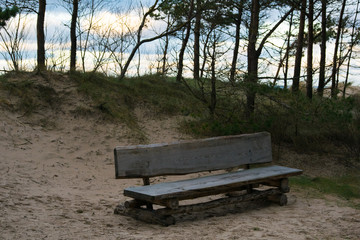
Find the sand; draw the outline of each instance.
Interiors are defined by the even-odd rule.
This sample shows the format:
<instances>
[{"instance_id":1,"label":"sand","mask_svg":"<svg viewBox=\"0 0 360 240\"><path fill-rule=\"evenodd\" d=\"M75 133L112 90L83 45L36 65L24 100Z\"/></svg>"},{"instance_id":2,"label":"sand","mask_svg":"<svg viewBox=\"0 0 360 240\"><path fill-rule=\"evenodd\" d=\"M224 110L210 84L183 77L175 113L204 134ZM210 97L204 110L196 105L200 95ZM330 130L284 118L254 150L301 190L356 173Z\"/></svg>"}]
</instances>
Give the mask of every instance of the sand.
<instances>
[{"instance_id":1,"label":"sand","mask_svg":"<svg viewBox=\"0 0 360 240\"><path fill-rule=\"evenodd\" d=\"M54 111L40 111L29 117L0 107L0 239L360 239L360 211L340 204L340 199L317 199L309 196L306 191L298 189L290 192L288 205L283 207L261 201L242 205L237 208L221 208L203 213L193 214L179 219L176 225L166 227L140 222L129 217L112 214L116 205L127 200L121 193L125 187L141 184L141 180L116 180L114 176L113 150L114 146L136 144L138 140L125 125L104 120L100 115L78 116L71 113L78 106L88 106L92 104L86 98L76 99L69 97L77 94L72 85L64 85L59 93L64 99L62 106ZM158 117L150 115L145 109L137 108L135 112L149 143L169 142L192 138L177 131L178 117Z\"/></svg>"}]
</instances>

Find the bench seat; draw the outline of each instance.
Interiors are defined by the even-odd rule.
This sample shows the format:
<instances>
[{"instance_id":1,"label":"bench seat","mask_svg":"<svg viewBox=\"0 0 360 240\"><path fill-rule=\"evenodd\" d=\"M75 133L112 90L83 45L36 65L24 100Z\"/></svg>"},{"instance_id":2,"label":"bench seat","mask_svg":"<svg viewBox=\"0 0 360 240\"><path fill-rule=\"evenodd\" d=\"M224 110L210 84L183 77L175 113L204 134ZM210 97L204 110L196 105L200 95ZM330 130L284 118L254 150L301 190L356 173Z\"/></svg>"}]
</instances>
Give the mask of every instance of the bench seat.
<instances>
[{"instance_id":1,"label":"bench seat","mask_svg":"<svg viewBox=\"0 0 360 240\"><path fill-rule=\"evenodd\" d=\"M217 194L239 190L242 186L256 183L260 183L269 179L280 179L301 174L302 170L286 167L273 165L265 167L256 168L233 172L207 176L184 180L169 182L165 182L152 185L129 187L124 190L124 195L136 199L149 202L155 202L170 199L182 200Z\"/></svg>"}]
</instances>

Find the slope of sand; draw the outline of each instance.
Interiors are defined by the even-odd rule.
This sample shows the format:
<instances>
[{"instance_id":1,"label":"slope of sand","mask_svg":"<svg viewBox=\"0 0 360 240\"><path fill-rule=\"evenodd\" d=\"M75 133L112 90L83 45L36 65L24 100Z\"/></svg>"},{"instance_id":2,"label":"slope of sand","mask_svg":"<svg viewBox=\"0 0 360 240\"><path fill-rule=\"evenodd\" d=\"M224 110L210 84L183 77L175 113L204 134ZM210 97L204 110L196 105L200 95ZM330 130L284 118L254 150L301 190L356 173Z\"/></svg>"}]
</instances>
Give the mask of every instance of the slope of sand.
<instances>
[{"instance_id":1,"label":"slope of sand","mask_svg":"<svg viewBox=\"0 0 360 240\"><path fill-rule=\"evenodd\" d=\"M59 95L63 100L60 109L39 111L28 118L19 113L8 112L0 105L0 239L360 239L360 211L337 205L338 200L322 200L309 198L305 192L295 191L289 193L289 204L283 207L259 201L254 203L245 204L233 209L221 208L203 213L190 215L180 219L176 225L167 227L143 223L128 217L112 214L117 204L126 200L121 193L125 187L141 184L140 180L114 180L113 148L117 145L128 145L137 143L126 126L105 121L98 115L78 116L71 111L78 106L88 106L92 104L88 99L80 97L71 84L64 83L57 87ZM191 138L176 131L178 118L172 117L158 119L139 107L135 112L140 121L140 125L151 143L176 141Z\"/></svg>"}]
</instances>

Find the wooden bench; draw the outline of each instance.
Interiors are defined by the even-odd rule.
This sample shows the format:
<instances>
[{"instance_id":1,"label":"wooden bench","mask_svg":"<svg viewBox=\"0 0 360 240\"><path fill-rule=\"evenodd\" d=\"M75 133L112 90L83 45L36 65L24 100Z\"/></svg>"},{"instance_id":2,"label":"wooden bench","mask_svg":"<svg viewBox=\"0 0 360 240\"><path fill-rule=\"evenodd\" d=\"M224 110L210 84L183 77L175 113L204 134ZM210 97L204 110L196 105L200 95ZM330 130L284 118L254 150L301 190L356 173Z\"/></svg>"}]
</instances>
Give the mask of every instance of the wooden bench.
<instances>
[{"instance_id":1,"label":"wooden bench","mask_svg":"<svg viewBox=\"0 0 360 240\"><path fill-rule=\"evenodd\" d=\"M167 144L158 144L118 147L114 148L116 178L120 179L127 178L142 178L145 186L137 186L129 187L124 190L124 195L133 199L116 207L115 213L132 216L137 219L153 223L157 223L167 226L175 223L174 214L190 213L204 210L222 205L229 205L261 198L267 198L282 205L288 203L285 193L289 192L288 177L301 174L302 170L279 166L265 166L259 167L259 164L268 164L272 162L271 138L268 132L222 137L218 137L189 141L184 141ZM178 181L166 182L150 185L150 177L169 175L183 175L193 173L234 169L230 171L225 171L211 175ZM179 201L218 194L223 194L221 198L215 200L193 204L181 205ZM257 164L256 168L250 168L250 164ZM258 188L263 185L267 187Z\"/></svg>"}]
</instances>

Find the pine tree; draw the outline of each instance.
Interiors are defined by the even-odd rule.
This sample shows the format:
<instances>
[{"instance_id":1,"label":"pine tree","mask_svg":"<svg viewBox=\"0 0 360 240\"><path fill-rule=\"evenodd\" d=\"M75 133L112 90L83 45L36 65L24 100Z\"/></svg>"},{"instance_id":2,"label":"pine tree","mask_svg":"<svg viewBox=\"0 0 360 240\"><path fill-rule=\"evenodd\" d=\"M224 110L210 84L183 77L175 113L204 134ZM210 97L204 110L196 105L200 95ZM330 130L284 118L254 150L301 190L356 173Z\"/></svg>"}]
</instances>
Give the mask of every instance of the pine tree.
<instances>
[{"instance_id":1,"label":"pine tree","mask_svg":"<svg viewBox=\"0 0 360 240\"><path fill-rule=\"evenodd\" d=\"M4 27L6 25L6 21L10 19L11 17L15 17L19 10L17 6L13 6L12 8L6 8L3 10L0 6L0 27Z\"/></svg>"}]
</instances>

